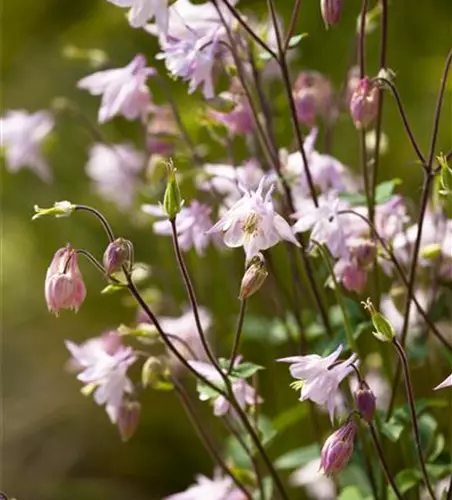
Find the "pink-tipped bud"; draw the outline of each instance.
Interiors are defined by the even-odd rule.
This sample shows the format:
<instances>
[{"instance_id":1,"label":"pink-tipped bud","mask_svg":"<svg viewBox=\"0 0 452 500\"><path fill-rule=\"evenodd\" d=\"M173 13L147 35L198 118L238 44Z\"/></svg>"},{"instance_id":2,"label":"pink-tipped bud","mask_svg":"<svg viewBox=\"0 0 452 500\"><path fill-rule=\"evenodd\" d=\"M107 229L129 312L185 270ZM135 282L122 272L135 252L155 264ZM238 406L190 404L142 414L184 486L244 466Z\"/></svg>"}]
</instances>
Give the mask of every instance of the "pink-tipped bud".
<instances>
[{"instance_id":1,"label":"pink-tipped bud","mask_svg":"<svg viewBox=\"0 0 452 500\"><path fill-rule=\"evenodd\" d=\"M306 71L299 74L295 82L293 89L293 95L296 108L297 117L300 122L309 126L314 126L318 116L325 117L331 113L333 100L333 90L330 81L320 73L313 71Z\"/></svg>"},{"instance_id":2,"label":"pink-tipped bud","mask_svg":"<svg viewBox=\"0 0 452 500\"><path fill-rule=\"evenodd\" d=\"M343 5L343 0L321 0L320 7L321 5L321 11L323 19L327 28L331 27L335 25L339 22L341 16Z\"/></svg>"},{"instance_id":3,"label":"pink-tipped bud","mask_svg":"<svg viewBox=\"0 0 452 500\"><path fill-rule=\"evenodd\" d=\"M259 290L268 275L265 264L265 260L261 254L260 254L251 259L250 263L243 276L239 295L239 299L243 300L249 297Z\"/></svg>"},{"instance_id":4,"label":"pink-tipped bud","mask_svg":"<svg viewBox=\"0 0 452 500\"><path fill-rule=\"evenodd\" d=\"M368 385L365 381L361 381L359 387L355 392L354 395L356 406L362 417L366 422L370 423L374 417L376 406L376 398L374 394Z\"/></svg>"},{"instance_id":5,"label":"pink-tipped bud","mask_svg":"<svg viewBox=\"0 0 452 500\"><path fill-rule=\"evenodd\" d=\"M321 451L321 467L326 475L331 475L340 472L347 464L352 455L354 447L354 439L357 427L356 421L350 419L341 427L332 434L325 442Z\"/></svg>"},{"instance_id":6,"label":"pink-tipped bud","mask_svg":"<svg viewBox=\"0 0 452 500\"><path fill-rule=\"evenodd\" d=\"M355 125L359 129L366 128L376 116L378 109L378 103L379 91L376 85L373 85L368 77L365 77L360 80L350 99L350 112Z\"/></svg>"},{"instance_id":7,"label":"pink-tipped bud","mask_svg":"<svg viewBox=\"0 0 452 500\"><path fill-rule=\"evenodd\" d=\"M107 275L110 275L120 270L122 266L126 264L130 257L131 242L122 238L118 238L110 243L107 247L104 253L103 260L104 268Z\"/></svg>"},{"instance_id":8,"label":"pink-tipped bud","mask_svg":"<svg viewBox=\"0 0 452 500\"><path fill-rule=\"evenodd\" d=\"M60 309L72 309L77 311L85 299L86 295L86 288L77 262L78 258L77 253L69 246L59 249L55 254L47 271L45 282L45 298L49 311L57 315Z\"/></svg>"},{"instance_id":9,"label":"pink-tipped bud","mask_svg":"<svg viewBox=\"0 0 452 500\"><path fill-rule=\"evenodd\" d=\"M136 430L138 426L140 418L141 410L141 406L139 402L133 401L124 401L120 407L118 414L117 423L118 428L122 441L126 442L132 437Z\"/></svg>"}]
</instances>

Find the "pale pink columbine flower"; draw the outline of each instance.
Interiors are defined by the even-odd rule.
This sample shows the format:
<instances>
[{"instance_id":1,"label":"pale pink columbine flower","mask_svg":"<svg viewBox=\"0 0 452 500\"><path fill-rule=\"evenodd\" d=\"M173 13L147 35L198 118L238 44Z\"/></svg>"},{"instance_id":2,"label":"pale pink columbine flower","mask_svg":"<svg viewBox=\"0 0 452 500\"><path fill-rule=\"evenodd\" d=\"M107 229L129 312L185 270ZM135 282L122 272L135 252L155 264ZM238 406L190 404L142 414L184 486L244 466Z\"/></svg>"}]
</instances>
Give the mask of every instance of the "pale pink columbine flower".
<instances>
[{"instance_id":1,"label":"pale pink columbine flower","mask_svg":"<svg viewBox=\"0 0 452 500\"><path fill-rule=\"evenodd\" d=\"M78 88L84 89L89 91L91 95L102 95L101 105L99 109L98 118L99 123L104 123L110 120L115 116L122 115L129 120L133 120L147 116L151 102L151 95L146 83L149 76L155 74L155 70L146 66L146 60L144 56L139 53L126 67L107 70L97 72L82 79L77 84Z\"/></svg>"},{"instance_id":2,"label":"pale pink columbine flower","mask_svg":"<svg viewBox=\"0 0 452 500\"><path fill-rule=\"evenodd\" d=\"M47 271L45 281L45 298L49 311L57 315L61 309L71 309L77 311L85 299L86 295L86 288L80 271L78 265L78 256L75 250L69 245L65 247L57 250Z\"/></svg>"},{"instance_id":3,"label":"pale pink columbine flower","mask_svg":"<svg viewBox=\"0 0 452 500\"><path fill-rule=\"evenodd\" d=\"M263 176L256 191L247 190L243 189L244 194L208 232L209 234L224 231L224 243L231 248L243 246L248 261L262 250L268 249L283 239L300 246L292 232L291 228L285 219L275 212L272 200L273 185L269 189L264 198L263 191L266 180Z\"/></svg>"},{"instance_id":4,"label":"pale pink columbine flower","mask_svg":"<svg viewBox=\"0 0 452 500\"><path fill-rule=\"evenodd\" d=\"M72 356L69 364L79 372L76 378L84 384L84 390L87 394L94 389L94 400L99 405L104 405L112 423L116 423L126 393L132 393L133 385L126 373L128 369L136 360L132 348L123 346L120 339L113 340L114 333L109 335L91 339L79 345L69 341L64 342Z\"/></svg>"},{"instance_id":5,"label":"pale pink columbine flower","mask_svg":"<svg viewBox=\"0 0 452 500\"><path fill-rule=\"evenodd\" d=\"M359 293L363 291L366 285L367 279L367 270L358 266L356 263L348 259L339 259L334 266L334 271L336 279L343 285L346 290L353 292Z\"/></svg>"},{"instance_id":6,"label":"pale pink columbine flower","mask_svg":"<svg viewBox=\"0 0 452 500\"><path fill-rule=\"evenodd\" d=\"M350 419L341 427L328 437L321 450L321 468L326 476L330 476L343 470L352 456L354 447L354 440L357 429L357 424L354 420Z\"/></svg>"},{"instance_id":7,"label":"pale pink columbine flower","mask_svg":"<svg viewBox=\"0 0 452 500\"><path fill-rule=\"evenodd\" d=\"M231 92L224 92L219 95L222 98L233 106L229 111L221 111L214 109L210 109L208 112L208 116L213 120L220 124L224 125L228 131L232 136L239 135L245 135L250 133L254 130L254 125L252 117L252 113L250 105L247 99L242 96L238 96Z\"/></svg>"},{"instance_id":8,"label":"pale pink columbine flower","mask_svg":"<svg viewBox=\"0 0 452 500\"><path fill-rule=\"evenodd\" d=\"M49 182L52 177L49 166L43 157L41 151L43 143L54 127L54 120L51 114L47 111L39 111L31 114L23 110L11 110L6 113L4 117L0 118L0 146L5 149L6 167L10 172L15 173L24 167L28 167L44 181Z\"/></svg>"},{"instance_id":9,"label":"pale pink columbine flower","mask_svg":"<svg viewBox=\"0 0 452 500\"><path fill-rule=\"evenodd\" d=\"M249 406L253 406L263 402L262 398L258 395L252 386L246 382L245 378L233 377L232 382L232 390L235 398L239 406L244 410ZM199 361L188 361L191 367L211 382L211 383L221 385L223 380L220 374L212 364ZM215 399L213 405L214 415L219 417L228 414L235 418L236 412L228 400L223 395L218 395ZM206 400L210 399L210 395L200 393L200 400ZM234 363L234 368L238 367L241 361L239 356ZM225 374L228 370L223 369Z\"/></svg>"},{"instance_id":10,"label":"pale pink columbine flower","mask_svg":"<svg viewBox=\"0 0 452 500\"><path fill-rule=\"evenodd\" d=\"M319 405L324 406L326 405L331 419L333 422L336 405L336 397L341 381L353 371L352 364L356 362L357 355L353 353L347 360L340 362L337 361L343 349L343 345L339 345L335 351L326 357L322 357L315 354L311 355L290 357L279 359L277 361L289 363L291 364L289 368L292 377L302 381L300 401L310 400Z\"/></svg>"},{"instance_id":11,"label":"pale pink columbine flower","mask_svg":"<svg viewBox=\"0 0 452 500\"><path fill-rule=\"evenodd\" d=\"M313 126L318 116L326 117L334 111L333 104L333 89L330 81L325 76L318 72L314 71L304 71L299 74L295 82L293 90L293 94L298 120L303 123L309 126Z\"/></svg>"},{"instance_id":12,"label":"pale pink columbine flower","mask_svg":"<svg viewBox=\"0 0 452 500\"><path fill-rule=\"evenodd\" d=\"M452 374L445 379L445 380L435 387L434 386L434 390L442 389L447 387L451 387L452 385Z\"/></svg>"},{"instance_id":13,"label":"pale pink columbine flower","mask_svg":"<svg viewBox=\"0 0 452 500\"><path fill-rule=\"evenodd\" d=\"M107 0L110 2L120 7L130 8L128 15L129 22L132 27L136 28L145 26L147 22L155 17L157 27L162 34L166 34L168 27L169 14L168 9L168 0Z\"/></svg>"},{"instance_id":14,"label":"pale pink columbine flower","mask_svg":"<svg viewBox=\"0 0 452 500\"><path fill-rule=\"evenodd\" d=\"M291 216L297 220L292 229L295 233L308 231L312 228L310 240L326 245L333 256L339 258L348 258L349 254L349 250L347 246L347 239L350 227L348 223L347 216L338 214L340 211L348 207L348 204L331 194L329 197L318 197L319 206L315 207L314 203L310 200L306 201L306 210L300 210Z\"/></svg>"},{"instance_id":15,"label":"pale pink columbine flower","mask_svg":"<svg viewBox=\"0 0 452 500\"><path fill-rule=\"evenodd\" d=\"M184 251L188 251L194 247L198 255L203 255L210 242L218 244L219 242L215 235L211 235L206 232L212 227L212 221L210 217L211 208L207 205L194 200L187 207L183 207L176 217L176 228L178 236L180 248ZM165 218L165 220L158 221L153 224L153 229L156 234L170 236L172 235L171 223L169 221L161 206L146 204L142 206L142 211L147 214Z\"/></svg>"},{"instance_id":16,"label":"pale pink columbine flower","mask_svg":"<svg viewBox=\"0 0 452 500\"><path fill-rule=\"evenodd\" d=\"M143 153L139 151L129 144L116 144L111 146L101 143L97 143L90 148L89 155L89 159L85 167L88 177L93 181L95 190L104 198L115 203L122 210L126 210L131 206L139 184L139 174L144 167L145 157Z\"/></svg>"},{"instance_id":17,"label":"pale pink columbine flower","mask_svg":"<svg viewBox=\"0 0 452 500\"><path fill-rule=\"evenodd\" d=\"M163 500L245 500L246 498L245 494L239 489L235 485L230 477L224 477L216 471L213 479L207 478L206 476L200 475L196 476L196 483L185 490L185 491L168 496Z\"/></svg>"},{"instance_id":18,"label":"pale pink columbine flower","mask_svg":"<svg viewBox=\"0 0 452 500\"><path fill-rule=\"evenodd\" d=\"M294 471L289 478L291 485L304 487L309 497L314 499L329 500L334 500L337 498L336 489L334 482L332 479L326 476L320 471L321 465L321 459L319 458L310 461L305 465Z\"/></svg>"},{"instance_id":19,"label":"pale pink columbine flower","mask_svg":"<svg viewBox=\"0 0 452 500\"><path fill-rule=\"evenodd\" d=\"M206 99L210 99L214 97L213 70L215 64L218 60L221 48L216 37L211 35L201 36L192 33L187 35L184 39L175 39L168 37L162 44L162 52L156 55L156 59L163 59L167 68L171 75L181 78L189 83L188 91L190 95L201 85L203 94Z\"/></svg>"}]
</instances>

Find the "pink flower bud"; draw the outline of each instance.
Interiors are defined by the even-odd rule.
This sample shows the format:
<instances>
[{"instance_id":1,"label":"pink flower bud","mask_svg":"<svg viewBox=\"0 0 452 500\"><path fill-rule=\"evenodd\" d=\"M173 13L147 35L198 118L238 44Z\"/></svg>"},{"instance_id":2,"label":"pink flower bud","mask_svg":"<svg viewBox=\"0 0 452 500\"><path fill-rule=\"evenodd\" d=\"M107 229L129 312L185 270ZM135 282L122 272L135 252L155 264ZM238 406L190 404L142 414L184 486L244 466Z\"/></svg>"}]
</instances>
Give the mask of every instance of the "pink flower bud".
<instances>
[{"instance_id":1,"label":"pink flower bud","mask_svg":"<svg viewBox=\"0 0 452 500\"><path fill-rule=\"evenodd\" d=\"M356 406L362 417L366 422L370 423L374 417L376 406L376 398L374 394L368 385L365 381L361 381L359 387L355 392L354 395Z\"/></svg>"},{"instance_id":2,"label":"pink flower bud","mask_svg":"<svg viewBox=\"0 0 452 500\"><path fill-rule=\"evenodd\" d=\"M350 264L343 269L342 279L342 283L345 289L349 291L358 292L356 293L362 292L366 284L367 280L367 270L357 267L352 264Z\"/></svg>"},{"instance_id":3,"label":"pink flower bud","mask_svg":"<svg viewBox=\"0 0 452 500\"><path fill-rule=\"evenodd\" d=\"M107 275L110 275L120 270L123 265L129 260L130 254L130 249L132 244L128 241L122 238L118 238L110 243L104 253L103 260L104 267Z\"/></svg>"},{"instance_id":4,"label":"pink flower bud","mask_svg":"<svg viewBox=\"0 0 452 500\"><path fill-rule=\"evenodd\" d=\"M354 439L357 427L356 421L350 419L341 427L332 434L325 442L321 451L321 467L326 475L331 475L341 471L345 467L352 455L354 446Z\"/></svg>"},{"instance_id":5,"label":"pink flower bud","mask_svg":"<svg viewBox=\"0 0 452 500\"><path fill-rule=\"evenodd\" d=\"M376 116L378 109L378 100L379 92L377 86L373 85L368 77L365 77L360 80L350 99L350 112L355 125L359 129L366 128Z\"/></svg>"},{"instance_id":6,"label":"pink flower bud","mask_svg":"<svg viewBox=\"0 0 452 500\"><path fill-rule=\"evenodd\" d=\"M258 255L252 259L250 264L246 270L242 279L239 297L239 299L243 300L249 297L259 290L268 275L268 273L265 266L265 262L262 256Z\"/></svg>"},{"instance_id":7,"label":"pink flower bud","mask_svg":"<svg viewBox=\"0 0 452 500\"><path fill-rule=\"evenodd\" d=\"M343 0L321 0L321 11L323 19L327 28L335 25L339 22L342 11L343 5Z\"/></svg>"},{"instance_id":8,"label":"pink flower bud","mask_svg":"<svg viewBox=\"0 0 452 500\"><path fill-rule=\"evenodd\" d=\"M78 258L77 253L69 246L59 249L55 254L51 263L47 271L45 282L45 298L49 311L58 315L59 309L72 309L77 311L83 302L86 296L86 288L77 262Z\"/></svg>"},{"instance_id":9,"label":"pink flower bud","mask_svg":"<svg viewBox=\"0 0 452 500\"><path fill-rule=\"evenodd\" d=\"M299 74L294 84L293 93L298 120L308 126L314 126L316 120L318 116L327 116L332 111L333 91L330 81L321 74L314 71L306 71Z\"/></svg>"},{"instance_id":10,"label":"pink flower bud","mask_svg":"<svg viewBox=\"0 0 452 500\"><path fill-rule=\"evenodd\" d=\"M351 251L352 255L356 262L359 267L363 268L367 268L374 260L376 256L376 246L374 242L365 239L361 239L357 244L352 247Z\"/></svg>"},{"instance_id":11,"label":"pink flower bud","mask_svg":"<svg viewBox=\"0 0 452 500\"><path fill-rule=\"evenodd\" d=\"M133 401L123 401L119 409L117 423L118 428L121 438L124 442L129 440L135 432L138 426L140 418L141 410L141 406L139 402Z\"/></svg>"}]
</instances>

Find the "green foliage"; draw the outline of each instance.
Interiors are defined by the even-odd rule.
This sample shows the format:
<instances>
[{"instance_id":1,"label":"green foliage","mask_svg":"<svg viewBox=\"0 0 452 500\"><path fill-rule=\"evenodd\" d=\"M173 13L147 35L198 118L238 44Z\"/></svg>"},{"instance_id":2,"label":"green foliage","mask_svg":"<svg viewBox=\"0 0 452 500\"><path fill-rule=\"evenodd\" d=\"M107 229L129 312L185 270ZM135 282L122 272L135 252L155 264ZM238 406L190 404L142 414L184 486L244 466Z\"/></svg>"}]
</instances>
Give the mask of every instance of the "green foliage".
<instances>
[{"instance_id":1,"label":"green foliage","mask_svg":"<svg viewBox=\"0 0 452 500\"><path fill-rule=\"evenodd\" d=\"M278 458L275 462L275 466L280 469L294 469L302 466L315 459L319 458L320 454L320 447L316 444L312 444L307 446L298 448L285 453Z\"/></svg>"}]
</instances>

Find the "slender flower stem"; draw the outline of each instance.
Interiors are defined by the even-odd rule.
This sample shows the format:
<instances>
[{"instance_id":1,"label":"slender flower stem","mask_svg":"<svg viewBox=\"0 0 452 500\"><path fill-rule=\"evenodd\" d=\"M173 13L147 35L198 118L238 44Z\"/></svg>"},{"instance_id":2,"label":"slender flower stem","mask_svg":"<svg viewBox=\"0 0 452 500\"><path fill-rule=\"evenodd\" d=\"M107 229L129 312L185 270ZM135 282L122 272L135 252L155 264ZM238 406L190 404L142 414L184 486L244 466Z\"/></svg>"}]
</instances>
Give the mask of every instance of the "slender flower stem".
<instances>
[{"instance_id":1,"label":"slender flower stem","mask_svg":"<svg viewBox=\"0 0 452 500\"><path fill-rule=\"evenodd\" d=\"M82 255L83 256L98 270L99 270L104 277L106 276L104 267L103 266L90 252L84 249L75 249L75 251L78 255ZM119 283L119 281L114 279L112 280L118 283Z\"/></svg>"},{"instance_id":2,"label":"slender flower stem","mask_svg":"<svg viewBox=\"0 0 452 500\"><path fill-rule=\"evenodd\" d=\"M398 500L404 500L391 473L385 458L383 450L379 441L375 427L371 421L368 426L376 451L386 479L391 486L393 491Z\"/></svg>"},{"instance_id":3,"label":"slender flower stem","mask_svg":"<svg viewBox=\"0 0 452 500\"><path fill-rule=\"evenodd\" d=\"M340 288L340 285L337 280L334 271L333 267L331 263L330 256L327 249L321 244L315 241L313 241L319 250L322 257L328 269L331 279L333 280L334 290L338 304L341 310L344 322L344 326L348 343L350 348L354 352L358 353L358 348L357 343L353 335L353 330L347 311Z\"/></svg>"},{"instance_id":4,"label":"slender flower stem","mask_svg":"<svg viewBox=\"0 0 452 500\"><path fill-rule=\"evenodd\" d=\"M101 223L107 235L110 242L114 242L115 238L113 231L109 223L103 214L96 209L92 207L84 205L76 205L75 208L76 211L85 211L90 213L96 217Z\"/></svg>"},{"instance_id":5,"label":"slender flower stem","mask_svg":"<svg viewBox=\"0 0 452 500\"><path fill-rule=\"evenodd\" d=\"M358 130L359 140L359 150L361 169L362 174L364 182L364 189L365 193L368 212L370 221L374 219L374 209L372 201L372 191L371 182L369 176L369 168L367 156L366 141L365 139L366 133L364 129Z\"/></svg>"},{"instance_id":6,"label":"slender flower stem","mask_svg":"<svg viewBox=\"0 0 452 500\"><path fill-rule=\"evenodd\" d=\"M248 500L252 499L251 494L240 480L235 475L222 458L212 438L209 434L206 429L205 423L202 423L202 419L198 415L188 395L180 382L173 378L172 380L180 401L186 412L192 424L215 463L217 463L224 473L230 477L235 484L243 493Z\"/></svg>"},{"instance_id":7,"label":"slender flower stem","mask_svg":"<svg viewBox=\"0 0 452 500\"><path fill-rule=\"evenodd\" d=\"M397 106L406 132L408 137L417 156L422 165L425 166L426 161L422 152L415 138L408 121L402 102L401 98L395 85L391 82L384 78L378 77L373 80L375 82L381 82L390 89L392 94L396 101Z\"/></svg>"},{"instance_id":8,"label":"slender flower stem","mask_svg":"<svg viewBox=\"0 0 452 500\"><path fill-rule=\"evenodd\" d=\"M295 30L300 8L301 6L301 0L296 0L293 8L290 22L288 30L286 34L285 40L283 46L283 53L285 54L287 51L289 47L291 39Z\"/></svg>"},{"instance_id":9,"label":"slender flower stem","mask_svg":"<svg viewBox=\"0 0 452 500\"><path fill-rule=\"evenodd\" d=\"M363 215L358 212L351 210L343 210L338 213L341 214L351 214L356 216L368 224L372 232L378 240L389 257L395 268L402 282L407 289L409 285L409 281L400 263L389 246L388 245L378 232L373 224ZM452 345L441 333L435 325L430 319L427 312L423 308L417 299L415 295L413 295L412 299L418 311L428 326L435 335L443 344L447 348L452 352Z\"/></svg>"},{"instance_id":10,"label":"slender flower stem","mask_svg":"<svg viewBox=\"0 0 452 500\"><path fill-rule=\"evenodd\" d=\"M166 333L166 336L174 342L179 343L186 349L190 356L192 360L198 360L198 357L190 346L187 341L176 335Z\"/></svg>"},{"instance_id":11,"label":"slender flower stem","mask_svg":"<svg viewBox=\"0 0 452 500\"><path fill-rule=\"evenodd\" d=\"M262 48L270 54L272 58L277 59L277 57L274 51L258 36L246 22L241 15L233 5L227 0L222 0L229 10L233 16L238 22L252 38L255 42L259 44Z\"/></svg>"},{"instance_id":12,"label":"slender flower stem","mask_svg":"<svg viewBox=\"0 0 452 500\"><path fill-rule=\"evenodd\" d=\"M234 340L233 348L231 354L229 367L227 373L229 376L232 371L239 349L242 330L245 314L247 301L245 299L241 301L239 314L235 333Z\"/></svg>"},{"instance_id":13,"label":"slender flower stem","mask_svg":"<svg viewBox=\"0 0 452 500\"><path fill-rule=\"evenodd\" d=\"M371 189L371 194L372 206L375 206L375 192L378 180L380 154L380 150L382 130L383 109L384 97L384 92L379 92L378 106L375 129L375 147L373 159ZM381 24L380 47L380 55L379 66L381 70L386 68L388 29L388 0L380 0L381 10ZM371 222L373 222L373 217L370 217ZM372 216L374 213L372 210Z\"/></svg>"},{"instance_id":14,"label":"slender flower stem","mask_svg":"<svg viewBox=\"0 0 452 500\"><path fill-rule=\"evenodd\" d=\"M286 56L283 45L282 37L276 16L276 12L273 0L267 0L275 31L278 48L278 61L281 71L284 85L290 109L293 128L297 141L299 150L301 154L305 173L311 196L316 207L318 206L318 200L311 172L309 168L308 159L304 147L302 134L300 125L298 121L295 103L292 90Z\"/></svg>"},{"instance_id":15,"label":"slender flower stem","mask_svg":"<svg viewBox=\"0 0 452 500\"><path fill-rule=\"evenodd\" d=\"M408 361L402 344L394 337L392 342L395 348L401 364L404 375L405 383L405 387L412 423L413 435L416 449L425 485L432 499L435 500L435 495L431 486L421 446L420 435L416 414L415 401L410 375Z\"/></svg>"}]
</instances>

